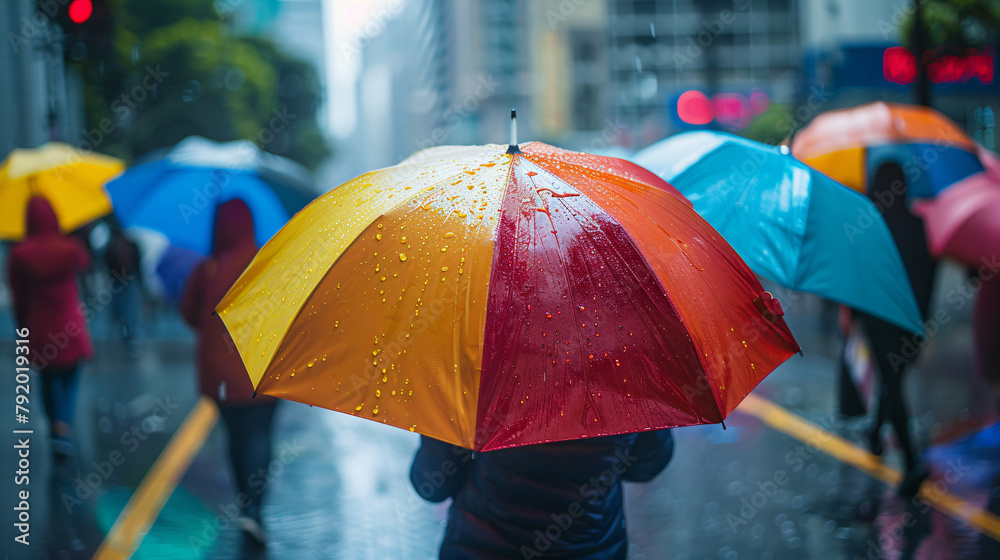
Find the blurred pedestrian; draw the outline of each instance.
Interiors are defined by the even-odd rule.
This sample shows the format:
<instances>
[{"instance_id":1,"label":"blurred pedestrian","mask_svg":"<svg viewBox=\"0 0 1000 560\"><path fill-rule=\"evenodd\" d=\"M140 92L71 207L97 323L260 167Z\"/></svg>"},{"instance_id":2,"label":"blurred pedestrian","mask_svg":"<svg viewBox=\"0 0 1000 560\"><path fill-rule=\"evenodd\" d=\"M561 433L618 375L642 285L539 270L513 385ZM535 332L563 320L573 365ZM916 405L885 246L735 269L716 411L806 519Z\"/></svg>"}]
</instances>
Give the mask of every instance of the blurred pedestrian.
<instances>
[{"instance_id":1,"label":"blurred pedestrian","mask_svg":"<svg viewBox=\"0 0 1000 560\"><path fill-rule=\"evenodd\" d=\"M672 456L673 442L669 429L640 433L534 445L477 453L424 436L411 468L411 483L423 498L435 503L452 497L445 534L440 550L441 560L509 558L565 558L605 560L626 558L628 548L623 505L623 481L644 482L652 479L666 467Z\"/></svg>"},{"instance_id":2,"label":"blurred pedestrian","mask_svg":"<svg viewBox=\"0 0 1000 560\"><path fill-rule=\"evenodd\" d=\"M271 428L277 400L264 396L253 397L253 387L242 360L221 319L213 313L214 308L256 254L253 220L248 206L241 200L231 200L220 205L216 211L212 254L195 268L185 285L181 301L181 312L187 323L198 331L197 365L201 393L216 401L229 435L229 454L238 492L236 502L242 512L237 522L241 530L260 546L266 543L266 534L261 524L260 508L265 487L251 485L253 476L266 471L271 460Z\"/></svg>"},{"instance_id":3,"label":"blurred pedestrian","mask_svg":"<svg viewBox=\"0 0 1000 560\"><path fill-rule=\"evenodd\" d=\"M87 250L79 240L61 233L56 215L48 200L35 196L28 201L26 218L27 236L11 250L8 266L16 321L18 325L29 329L29 351L32 365L40 372L42 388L41 394L48 419L53 451L59 459L73 455L72 428L75 411L80 361L92 356L92 346L77 285L77 274L85 270L89 262Z\"/></svg>"},{"instance_id":4,"label":"blurred pedestrian","mask_svg":"<svg viewBox=\"0 0 1000 560\"><path fill-rule=\"evenodd\" d=\"M123 340L129 343L133 342L138 323L141 300L141 278L140 255L138 245L128 237L117 223L112 223L110 236L105 249L105 261L111 281L119 283L121 289L111 301L111 309L114 320L120 325Z\"/></svg>"},{"instance_id":5,"label":"blurred pedestrian","mask_svg":"<svg viewBox=\"0 0 1000 560\"><path fill-rule=\"evenodd\" d=\"M855 312L868 337L880 383L879 399L874 423L869 434L869 446L874 454L880 455L883 450L880 432L884 422L888 421L892 426L903 457L906 470L898 491L906 496L915 494L927 473L909 430L909 415L904 396L904 374L917 360L923 342L915 335L881 319L859 312ZM885 164L878 169L869 189L869 196L880 210L894 238L908 276L900 281L908 281L913 290L922 318L927 320L937 263L931 257L922 219L913 214L908 208L906 182L901 166L894 164Z\"/></svg>"}]
</instances>

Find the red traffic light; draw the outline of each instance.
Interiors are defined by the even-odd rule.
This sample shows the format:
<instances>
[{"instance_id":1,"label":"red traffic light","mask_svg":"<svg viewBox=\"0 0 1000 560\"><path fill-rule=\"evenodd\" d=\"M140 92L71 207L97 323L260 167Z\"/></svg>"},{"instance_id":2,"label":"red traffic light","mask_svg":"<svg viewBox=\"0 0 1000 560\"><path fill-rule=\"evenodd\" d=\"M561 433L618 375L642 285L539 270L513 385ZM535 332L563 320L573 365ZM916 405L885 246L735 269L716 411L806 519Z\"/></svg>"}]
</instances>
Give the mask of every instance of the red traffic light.
<instances>
[{"instance_id":1,"label":"red traffic light","mask_svg":"<svg viewBox=\"0 0 1000 560\"><path fill-rule=\"evenodd\" d=\"M73 0L68 7L68 14L72 22L79 24L86 22L92 14L93 10L92 0Z\"/></svg>"}]
</instances>

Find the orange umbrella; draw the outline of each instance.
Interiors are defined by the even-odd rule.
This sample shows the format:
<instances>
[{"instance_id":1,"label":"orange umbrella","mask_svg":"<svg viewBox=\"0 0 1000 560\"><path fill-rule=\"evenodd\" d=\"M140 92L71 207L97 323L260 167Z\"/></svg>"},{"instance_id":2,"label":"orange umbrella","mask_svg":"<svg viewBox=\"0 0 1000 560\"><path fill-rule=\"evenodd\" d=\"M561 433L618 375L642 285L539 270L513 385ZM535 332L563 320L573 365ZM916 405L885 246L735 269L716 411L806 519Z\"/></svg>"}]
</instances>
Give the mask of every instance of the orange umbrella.
<instances>
[{"instance_id":1,"label":"orange umbrella","mask_svg":"<svg viewBox=\"0 0 1000 560\"><path fill-rule=\"evenodd\" d=\"M932 197L958 181L984 169L977 155L977 144L955 123L935 110L920 106L876 102L856 107L823 113L795 135L791 150L795 157L836 180L862 193L867 192L867 181L880 166L886 163L896 163L902 167L908 183L908 195L915 197Z\"/></svg>"}]
</instances>

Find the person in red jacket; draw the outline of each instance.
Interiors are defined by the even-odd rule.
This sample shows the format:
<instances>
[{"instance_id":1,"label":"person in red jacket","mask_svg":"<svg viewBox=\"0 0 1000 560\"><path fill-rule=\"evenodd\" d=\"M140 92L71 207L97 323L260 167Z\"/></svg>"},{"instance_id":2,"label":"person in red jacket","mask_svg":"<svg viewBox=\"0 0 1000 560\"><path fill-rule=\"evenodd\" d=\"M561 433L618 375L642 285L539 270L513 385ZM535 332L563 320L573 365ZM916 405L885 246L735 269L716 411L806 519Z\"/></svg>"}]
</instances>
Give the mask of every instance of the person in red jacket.
<instances>
[{"instance_id":1,"label":"person in red jacket","mask_svg":"<svg viewBox=\"0 0 1000 560\"><path fill-rule=\"evenodd\" d=\"M229 435L229 453L239 493L236 502L242 511L238 523L242 531L261 545L265 544L266 535L261 525L260 508L264 486L252 482L266 470L271 459L271 426L276 404L275 399L261 395L254 398L253 386L240 356L221 319L213 313L215 307L257 253L251 212L243 201L236 199L224 203L216 209L213 254L196 267L185 284L181 302L181 312L187 323L197 331L197 360L200 392L216 401Z\"/></svg>"},{"instance_id":2,"label":"person in red jacket","mask_svg":"<svg viewBox=\"0 0 1000 560\"><path fill-rule=\"evenodd\" d=\"M81 242L60 232L57 218L49 202L42 197L33 197L28 201L26 218L27 234L25 240L17 244L10 253L8 266L16 321L18 325L29 329L29 353L32 365L41 375L43 403L49 420L54 454L65 456L72 455L71 430L75 409L78 380L79 361L92 356L92 346L77 286L76 274L89 265L88 253Z\"/></svg>"}]
</instances>

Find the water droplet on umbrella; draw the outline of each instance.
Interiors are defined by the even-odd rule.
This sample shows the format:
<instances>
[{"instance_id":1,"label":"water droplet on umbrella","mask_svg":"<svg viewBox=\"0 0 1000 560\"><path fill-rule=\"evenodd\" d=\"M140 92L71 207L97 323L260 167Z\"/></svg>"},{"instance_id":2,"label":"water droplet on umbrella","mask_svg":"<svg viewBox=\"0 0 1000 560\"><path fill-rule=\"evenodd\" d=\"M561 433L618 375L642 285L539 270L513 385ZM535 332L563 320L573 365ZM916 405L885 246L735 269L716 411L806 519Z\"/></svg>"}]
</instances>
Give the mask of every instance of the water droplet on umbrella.
<instances>
[{"instance_id":1,"label":"water droplet on umbrella","mask_svg":"<svg viewBox=\"0 0 1000 560\"><path fill-rule=\"evenodd\" d=\"M402 261L406 261L407 259L407 255L406 257L405 253L399 253L399 260Z\"/></svg>"},{"instance_id":2,"label":"water droplet on umbrella","mask_svg":"<svg viewBox=\"0 0 1000 560\"><path fill-rule=\"evenodd\" d=\"M446 238L450 238L455 236L456 235L452 232L448 232L444 234L445 239Z\"/></svg>"},{"instance_id":3,"label":"water droplet on umbrella","mask_svg":"<svg viewBox=\"0 0 1000 560\"><path fill-rule=\"evenodd\" d=\"M375 393L375 395L378 399L381 395L380 390L377 389Z\"/></svg>"},{"instance_id":4,"label":"water droplet on umbrella","mask_svg":"<svg viewBox=\"0 0 1000 560\"><path fill-rule=\"evenodd\" d=\"M400 239L401 244L402 243L406 243L407 238L406 236L402 236Z\"/></svg>"},{"instance_id":5,"label":"water droplet on umbrella","mask_svg":"<svg viewBox=\"0 0 1000 560\"><path fill-rule=\"evenodd\" d=\"M360 403L355 409L357 411L363 410L362 409L365 403Z\"/></svg>"},{"instance_id":6,"label":"water droplet on umbrella","mask_svg":"<svg viewBox=\"0 0 1000 560\"><path fill-rule=\"evenodd\" d=\"M376 238L377 240L381 240L382 238L381 234L376 234Z\"/></svg>"}]
</instances>

